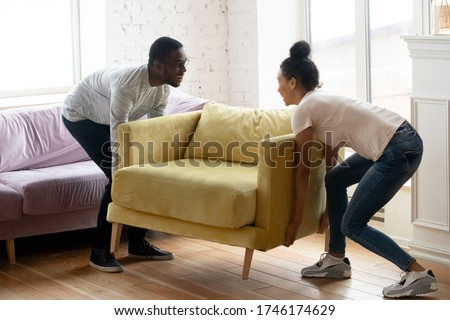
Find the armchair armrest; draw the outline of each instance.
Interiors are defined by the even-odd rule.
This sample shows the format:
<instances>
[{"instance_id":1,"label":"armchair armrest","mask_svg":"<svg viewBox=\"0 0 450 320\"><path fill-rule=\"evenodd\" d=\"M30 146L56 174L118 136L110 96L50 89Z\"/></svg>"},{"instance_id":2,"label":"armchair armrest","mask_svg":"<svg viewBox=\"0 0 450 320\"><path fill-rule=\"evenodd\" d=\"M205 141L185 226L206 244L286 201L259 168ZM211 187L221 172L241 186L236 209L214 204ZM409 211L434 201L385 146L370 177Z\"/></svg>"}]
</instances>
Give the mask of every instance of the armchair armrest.
<instances>
[{"instance_id":1,"label":"armchair armrest","mask_svg":"<svg viewBox=\"0 0 450 320\"><path fill-rule=\"evenodd\" d=\"M260 141L259 153L260 159L258 166L257 211L255 222L256 226L266 230L268 241L266 245L267 250L284 243L285 231L290 221L293 208L294 182L294 167L295 143L293 134L289 134ZM297 238L303 237L318 231L321 216L325 208L326 200L324 181L325 172L324 153L324 148L316 148L312 153L312 161L316 164L311 170L303 220Z\"/></svg>"},{"instance_id":2,"label":"armchair armrest","mask_svg":"<svg viewBox=\"0 0 450 320\"><path fill-rule=\"evenodd\" d=\"M143 120L134 121L126 123L120 125L118 130L119 134L119 169L124 167L136 165L142 166L149 163L158 163L182 158L187 146L201 116L201 111L195 111L179 114L169 115L161 117Z\"/></svg>"}]
</instances>

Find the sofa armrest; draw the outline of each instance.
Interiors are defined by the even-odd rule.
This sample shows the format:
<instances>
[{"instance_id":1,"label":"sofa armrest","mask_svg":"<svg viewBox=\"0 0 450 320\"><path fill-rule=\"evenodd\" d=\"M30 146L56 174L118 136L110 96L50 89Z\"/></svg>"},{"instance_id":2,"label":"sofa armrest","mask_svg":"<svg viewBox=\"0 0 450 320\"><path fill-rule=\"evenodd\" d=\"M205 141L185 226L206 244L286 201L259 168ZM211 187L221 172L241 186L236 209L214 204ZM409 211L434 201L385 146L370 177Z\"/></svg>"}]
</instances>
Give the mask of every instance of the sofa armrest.
<instances>
[{"instance_id":1,"label":"sofa armrest","mask_svg":"<svg viewBox=\"0 0 450 320\"><path fill-rule=\"evenodd\" d=\"M284 243L285 231L290 221L293 210L294 180L294 167L295 143L293 133L264 140L260 142L259 154L260 158L258 166L257 211L255 225L267 231L267 239L266 250L270 249ZM321 143L312 153L312 160L315 165L311 168L307 198L303 220L297 238L300 238L318 231L321 216L325 208L326 198L324 182L325 164L322 160L324 156L324 150Z\"/></svg>"},{"instance_id":2,"label":"sofa armrest","mask_svg":"<svg viewBox=\"0 0 450 320\"><path fill-rule=\"evenodd\" d=\"M143 120L134 121L126 123L120 125L118 130L119 134L119 169L124 167L136 165L142 166L149 163L158 163L182 158L192 135L196 127L201 115L201 111L196 111L179 114L169 115L161 117Z\"/></svg>"}]
</instances>

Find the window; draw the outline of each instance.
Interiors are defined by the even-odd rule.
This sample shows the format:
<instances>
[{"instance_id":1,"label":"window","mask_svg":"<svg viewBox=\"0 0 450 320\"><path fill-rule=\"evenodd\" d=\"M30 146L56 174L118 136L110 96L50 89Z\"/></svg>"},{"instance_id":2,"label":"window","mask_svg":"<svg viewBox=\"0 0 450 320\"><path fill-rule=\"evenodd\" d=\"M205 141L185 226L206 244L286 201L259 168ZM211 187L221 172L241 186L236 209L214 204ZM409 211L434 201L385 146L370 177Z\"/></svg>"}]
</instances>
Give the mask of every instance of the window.
<instances>
[{"instance_id":1,"label":"window","mask_svg":"<svg viewBox=\"0 0 450 320\"><path fill-rule=\"evenodd\" d=\"M402 35L408 35L413 34L413 9L411 0L399 0L395 1L387 0L371 0L369 3L370 43L370 96L373 103L385 107L394 111L409 119L410 117L410 96L412 88L412 62L409 56L406 43L399 37ZM390 7L390 11L385 9Z\"/></svg>"},{"instance_id":2,"label":"window","mask_svg":"<svg viewBox=\"0 0 450 320\"><path fill-rule=\"evenodd\" d=\"M77 39L73 35L73 26L77 26L77 0L2 0L0 15L0 39L2 46L0 53L0 98L65 92L74 84L77 79L76 71L79 64L76 58Z\"/></svg>"},{"instance_id":3,"label":"window","mask_svg":"<svg viewBox=\"0 0 450 320\"><path fill-rule=\"evenodd\" d=\"M395 1L385 0L309 0L310 28L310 40L312 48L312 57L319 69L324 88L341 93L345 95L355 96L394 111L409 119L410 102L409 97L412 85L411 62L406 44L399 36L413 33L413 2L409 0L399 0Z\"/></svg>"},{"instance_id":4,"label":"window","mask_svg":"<svg viewBox=\"0 0 450 320\"><path fill-rule=\"evenodd\" d=\"M60 102L68 90L84 76L94 71L106 67L106 0L2 0L0 7L0 39L2 46L0 53L0 108L34 104L42 104Z\"/></svg>"},{"instance_id":5,"label":"window","mask_svg":"<svg viewBox=\"0 0 450 320\"><path fill-rule=\"evenodd\" d=\"M356 96L356 66L355 43L355 9L354 0L343 0L339 1L327 0L312 0L310 6L311 36L311 41L312 57L318 68L320 73L320 78L325 88L350 96Z\"/></svg>"}]
</instances>

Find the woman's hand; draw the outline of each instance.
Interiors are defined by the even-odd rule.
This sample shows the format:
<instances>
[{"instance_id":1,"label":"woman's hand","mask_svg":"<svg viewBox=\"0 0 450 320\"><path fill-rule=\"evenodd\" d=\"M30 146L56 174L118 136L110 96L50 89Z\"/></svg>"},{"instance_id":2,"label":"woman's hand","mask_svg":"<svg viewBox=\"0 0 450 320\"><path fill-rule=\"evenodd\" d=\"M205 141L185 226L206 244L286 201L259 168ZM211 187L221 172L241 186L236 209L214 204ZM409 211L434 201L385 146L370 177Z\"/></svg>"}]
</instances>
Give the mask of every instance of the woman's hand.
<instances>
[{"instance_id":1,"label":"woman's hand","mask_svg":"<svg viewBox=\"0 0 450 320\"><path fill-rule=\"evenodd\" d=\"M313 147L313 130L311 126L298 133L295 137L295 164L296 162L294 177L295 184L294 191L295 202L294 203L294 210L289 224L286 231L284 245L288 247L293 244L296 239L299 228L302 220L304 208L306 201L306 196L308 188L308 184L311 165L310 160L310 154Z\"/></svg>"},{"instance_id":2,"label":"woman's hand","mask_svg":"<svg viewBox=\"0 0 450 320\"><path fill-rule=\"evenodd\" d=\"M324 213L322 214L321 221L319 229L317 233L322 234L329 228L329 218L328 209L325 209Z\"/></svg>"},{"instance_id":3,"label":"woman's hand","mask_svg":"<svg viewBox=\"0 0 450 320\"><path fill-rule=\"evenodd\" d=\"M286 232L284 245L287 247L288 247L293 244L296 239L297 233L299 229L300 225L301 224L294 221L291 221L287 228Z\"/></svg>"}]
</instances>

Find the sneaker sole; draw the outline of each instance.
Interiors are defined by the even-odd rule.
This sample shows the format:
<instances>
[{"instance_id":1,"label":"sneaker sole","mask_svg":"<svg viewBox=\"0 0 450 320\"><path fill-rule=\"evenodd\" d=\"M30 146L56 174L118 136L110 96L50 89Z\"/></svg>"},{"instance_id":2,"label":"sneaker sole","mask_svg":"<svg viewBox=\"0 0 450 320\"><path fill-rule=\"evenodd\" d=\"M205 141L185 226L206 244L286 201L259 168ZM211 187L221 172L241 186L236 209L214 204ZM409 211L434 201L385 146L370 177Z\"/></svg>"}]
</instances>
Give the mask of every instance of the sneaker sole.
<instances>
[{"instance_id":1,"label":"sneaker sole","mask_svg":"<svg viewBox=\"0 0 450 320\"><path fill-rule=\"evenodd\" d=\"M352 274L350 270L344 270L346 271L338 270L322 270L321 272L317 271L307 272L309 271L302 272L302 276L304 277L315 278L322 278L341 279L346 279L350 278Z\"/></svg>"},{"instance_id":2,"label":"sneaker sole","mask_svg":"<svg viewBox=\"0 0 450 320\"><path fill-rule=\"evenodd\" d=\"M133 254L128 254L128 257L131 258L139 259L144 260L152 260L161 261L172 260L174 259L174 255L156 256L145 256Z\"/></svg>"},{"instance_id":3,"label":"sneaker sole","mask_svg":"<svg viewBox=\"0 0 450 320\"><path fill-rule=\"evenodd\" d=\"M99 270L104 272L115 273L123 272L123 268L122 266L112 267L103 267L94 263L90 261L89 264L91 266Z\"/></svg>"},{"instance_id":4,"label":"sneaker sole","mask_svg":"<svg viewBox=\"0 0 450 320\"><path fill-rule=\"evenodd\" d=\"M425 279L420 279L414 283L414 287L406 291L399 291L394 293L388 294L383 293L385 297L391 298L412 297L421 295L437 291L437 283L430 283Z\"/></svg>"}]
</instances>

